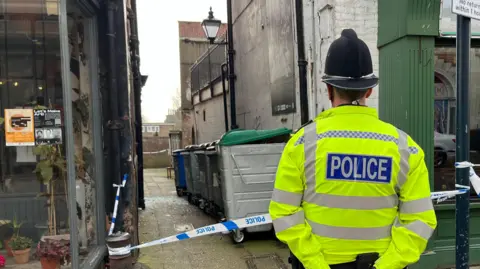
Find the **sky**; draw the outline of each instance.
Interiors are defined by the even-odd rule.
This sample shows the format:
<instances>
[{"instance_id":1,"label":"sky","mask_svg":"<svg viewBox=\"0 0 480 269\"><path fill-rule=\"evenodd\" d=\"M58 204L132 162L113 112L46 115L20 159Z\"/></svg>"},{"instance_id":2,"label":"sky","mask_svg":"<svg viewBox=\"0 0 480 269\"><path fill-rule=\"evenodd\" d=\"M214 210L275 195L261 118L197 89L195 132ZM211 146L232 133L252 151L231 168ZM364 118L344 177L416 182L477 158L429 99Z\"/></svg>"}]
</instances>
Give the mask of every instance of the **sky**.
<instances>
[{"instance_id":1,"label":"sky","mask_svg":"<svg viewBox=\"0 0 480 269\"><path fill-rule=\"evenodd\" d=\"M180 86L179 42L178 33L178 21L201 21L207 17L210 6L212 7L215 17L225 23L227 23L226 0L177 0L171 1L161 0L137 0L138 26L140 45L141 71L142 75L148 75L148 79L146 84L142 91L142 113L147 122L161 122L165 119L168 109L172 107L172 100Z\"/></svg>"}]
</instances>

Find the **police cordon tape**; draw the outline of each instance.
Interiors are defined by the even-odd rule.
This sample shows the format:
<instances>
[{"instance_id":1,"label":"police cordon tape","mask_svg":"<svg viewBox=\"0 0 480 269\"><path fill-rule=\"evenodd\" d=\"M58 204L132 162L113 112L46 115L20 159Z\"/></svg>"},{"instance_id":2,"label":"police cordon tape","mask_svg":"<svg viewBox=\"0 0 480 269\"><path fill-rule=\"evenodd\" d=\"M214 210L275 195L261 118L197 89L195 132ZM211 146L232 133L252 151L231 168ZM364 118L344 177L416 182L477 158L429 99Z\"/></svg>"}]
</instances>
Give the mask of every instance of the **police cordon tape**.
<instances>
[{"instance_id":1,"label":"police cordon tape","mask_svg":"<svg viewBox=\"0 0 480 269\"><path fill-rule=\"evenodd\" d=\"M139 249L157 245L161 245L203 236L234 231L235 230L262 225L271 224L272 220L269 214L265 214L261 215L253 216L250 217L227 221L202 227L186 232L145 243L135 246L127 245L129 246L118 248L113 248L109 247L109 255L116 256L126 255L130 253L131 250ZM436 192L431 193L431 199L436 201L438 203L454 197L457 195L469 192L470 188L469 186L456 185L458 190ZM457 162L454 167L458 169L463 168L470 168L469 178L476 192L480 197L480 177L475 172L472 167L480 165L473 164L468 162Z\"/></svg>"},{"instance_id":2,"label":"police cordon tape","mask_svg":"<svg viewBox=\"0 0 480 269\"><path fill-rule=\"evenodd\" d=\"M197 237L221 233L229 232L234 230L268 224L272 223L272 220L269 214L264 214L262 215L252 216L250 217L222 222L217 224L210 225L202 227L186 232L160 239L156 240L133 247L129 246L120 248L109 248L109 254L115 256L128 254L131 250L170 243L178 241L181 241Z\"/></svg>"},{"instance_id":3,"label":"police cordon tape","mask_svg":"<svg viewBox=\"0 0 480 269\"><path fill-rule=\"evenodd\" d=\"M108 236L109 235L111 235L113 233L116 222L117 213L118 209L118 206L120 198L120 189L125 187L127 179L128 179L128 174L125 174L123 177L122 183L121 185L115 184L113 184L113 187L117 188L115 200L114 209L111 224L109 232Z\"/></svg>"}]
</instances>

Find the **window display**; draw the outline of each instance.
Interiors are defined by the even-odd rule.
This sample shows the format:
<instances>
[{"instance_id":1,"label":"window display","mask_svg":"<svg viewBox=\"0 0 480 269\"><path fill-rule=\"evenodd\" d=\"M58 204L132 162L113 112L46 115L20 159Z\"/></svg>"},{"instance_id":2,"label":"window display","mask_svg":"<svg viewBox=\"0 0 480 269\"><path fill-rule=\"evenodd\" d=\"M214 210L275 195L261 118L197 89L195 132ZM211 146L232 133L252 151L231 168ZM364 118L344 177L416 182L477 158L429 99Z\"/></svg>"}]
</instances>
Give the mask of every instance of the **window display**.
<instances>
[{"instance_id":1,"label":"window display","mask_svg":"<svg viewBox=\"0 0 480 269\"><path fill-rule=\"evenodd\" d=\"M434 147L435 151L434 158L434 190L439 191L455 189L455 171L454 167L456 144L456 84L456 51L455 47L437 47L435 50L435 60L434 89L435 93L434 108ZM471 59L470 96L470 161L477 164L480 163L480 93L477 88L480 87L480 76L477 75L480 71L480 48L472 48L470 54ZM476 196L473 191L471 196Z\"/></svg>"}]
</instances>

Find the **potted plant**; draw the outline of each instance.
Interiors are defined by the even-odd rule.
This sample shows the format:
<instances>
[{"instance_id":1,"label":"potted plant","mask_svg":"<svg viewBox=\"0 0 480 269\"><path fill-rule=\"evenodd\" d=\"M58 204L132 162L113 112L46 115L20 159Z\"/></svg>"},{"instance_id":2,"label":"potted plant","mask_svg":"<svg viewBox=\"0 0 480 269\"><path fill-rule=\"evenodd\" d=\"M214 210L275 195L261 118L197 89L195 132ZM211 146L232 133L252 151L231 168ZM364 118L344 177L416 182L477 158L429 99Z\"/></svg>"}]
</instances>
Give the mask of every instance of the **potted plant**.
<instances>
[{"instance_id":1,"label":"potted plant","mask_svg":"<svg viewBox=\"0 0 480 269\"><path fill-rule=\"evenodd\" d=\"M39 257L43 269L59 269L61 265L66 265L70 263L70 241L65 239L57 240L59 239L54 239L42 238L42 240L38 243L36 253L37 257Z\"/></svg>"},{"instance_id":2,"label":"potted plant","mask_svg":"<svg viewBox=\"0 0 480 269\"><path fill-rule=\"evenodd\" d=\"M14 237L19 235L19 231L21 227L23 224L23 222L17 222L17 220L16 216L14 216L13 220L7 222L0 226L0 230L3 230L2 234L4 239L3 244L8 256L12 257L14 256L12 250L12 249L9 244L10 240Z\"/></svg>"},{"instance_id":3,"label":"potted plant","mask_svg":"<svg viewBox=\"0 0 480 269\"><path fill-rule=\"evenodd\" d=\"M48 219L46 228L48 229L48 235L58 235L56 212L56 198L57 184L63 181L65 200L66 202L68 193L66 189L67 185L65 174L66 172L66 162L62 153L62 149L60 145L39 145L34 148L33 153L41 159L37 163L36 168L33 172L37 174L37 179L47 187L47 191L38 195L39 196L47 197L46 205L48 209ZM83 179L84 172L83 161L76 156L75 165L77 176L78 178ZM46 226L43 225L35 225L39 231Z\"/></svg>"},{"instance_id":4,"label":"potted plant","mask_svg":"<svg viewBox=\"0 0 480 269\"><path fill-rule=\"evenodd\" d=\"M22 236L15 236L10 240L9 244L12 249L15 261L18 264L25 264L29 262L30 254L30 250L33 243L33 242L30 238Z\"/></svg>"},{"instance_id":5,"label":"potted plant","mask_svg":"<svg viewBox=\"0 0 480 269\"><path fill-rule=\"evenodd\" d=\"M4 256L0 255L0 268L4 268L6 264L6 260Z\"/></svg>"},{"instance_id":6,"label":"potted plant","mask_svg":"<svg viewBox=\"0 0 480 269\"><path fill-rule=\"evenodd\" d=\"M8 243L13 236L14 232L12 228L12 225L10 220L0 220L0 243L1 241L3 247L6 251L8 256L13 257L13 254L10 247L9 247Z\"/></svg>"}]
</instances>

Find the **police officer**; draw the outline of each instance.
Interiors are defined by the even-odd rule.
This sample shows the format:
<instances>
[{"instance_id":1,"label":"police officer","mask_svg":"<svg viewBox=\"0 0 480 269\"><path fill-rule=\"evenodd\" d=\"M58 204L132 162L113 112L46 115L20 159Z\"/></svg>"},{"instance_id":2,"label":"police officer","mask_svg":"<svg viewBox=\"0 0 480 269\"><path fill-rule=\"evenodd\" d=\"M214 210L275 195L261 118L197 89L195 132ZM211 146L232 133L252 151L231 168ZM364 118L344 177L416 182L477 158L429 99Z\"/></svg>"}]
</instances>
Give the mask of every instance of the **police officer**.
<instances>
[{"instance_id":1,"label":"police officer","mask_svg":"<svg viewBox=\"0 0 480 269\"><path fill-rule=\"evenodd\" d=\"M371 56L367 46L352 29L344 29L340 37L331 44L326 59L324 81L327 85L329 98L333 107L323 112L293 135L285 148L278 166L274 190L269 210L278 239L286 243L294 255L304 265L296 268L319 269L360 269L364 268L389 269L400 269L417 262L437 224L435 214L430 196L429 176L424 160L424 152L413 139L401 130L379 119L376 110L366 106L366 99L372 94L372 90L378 83L378 79L373 73Z\"/></svg>"}]
</instances>

